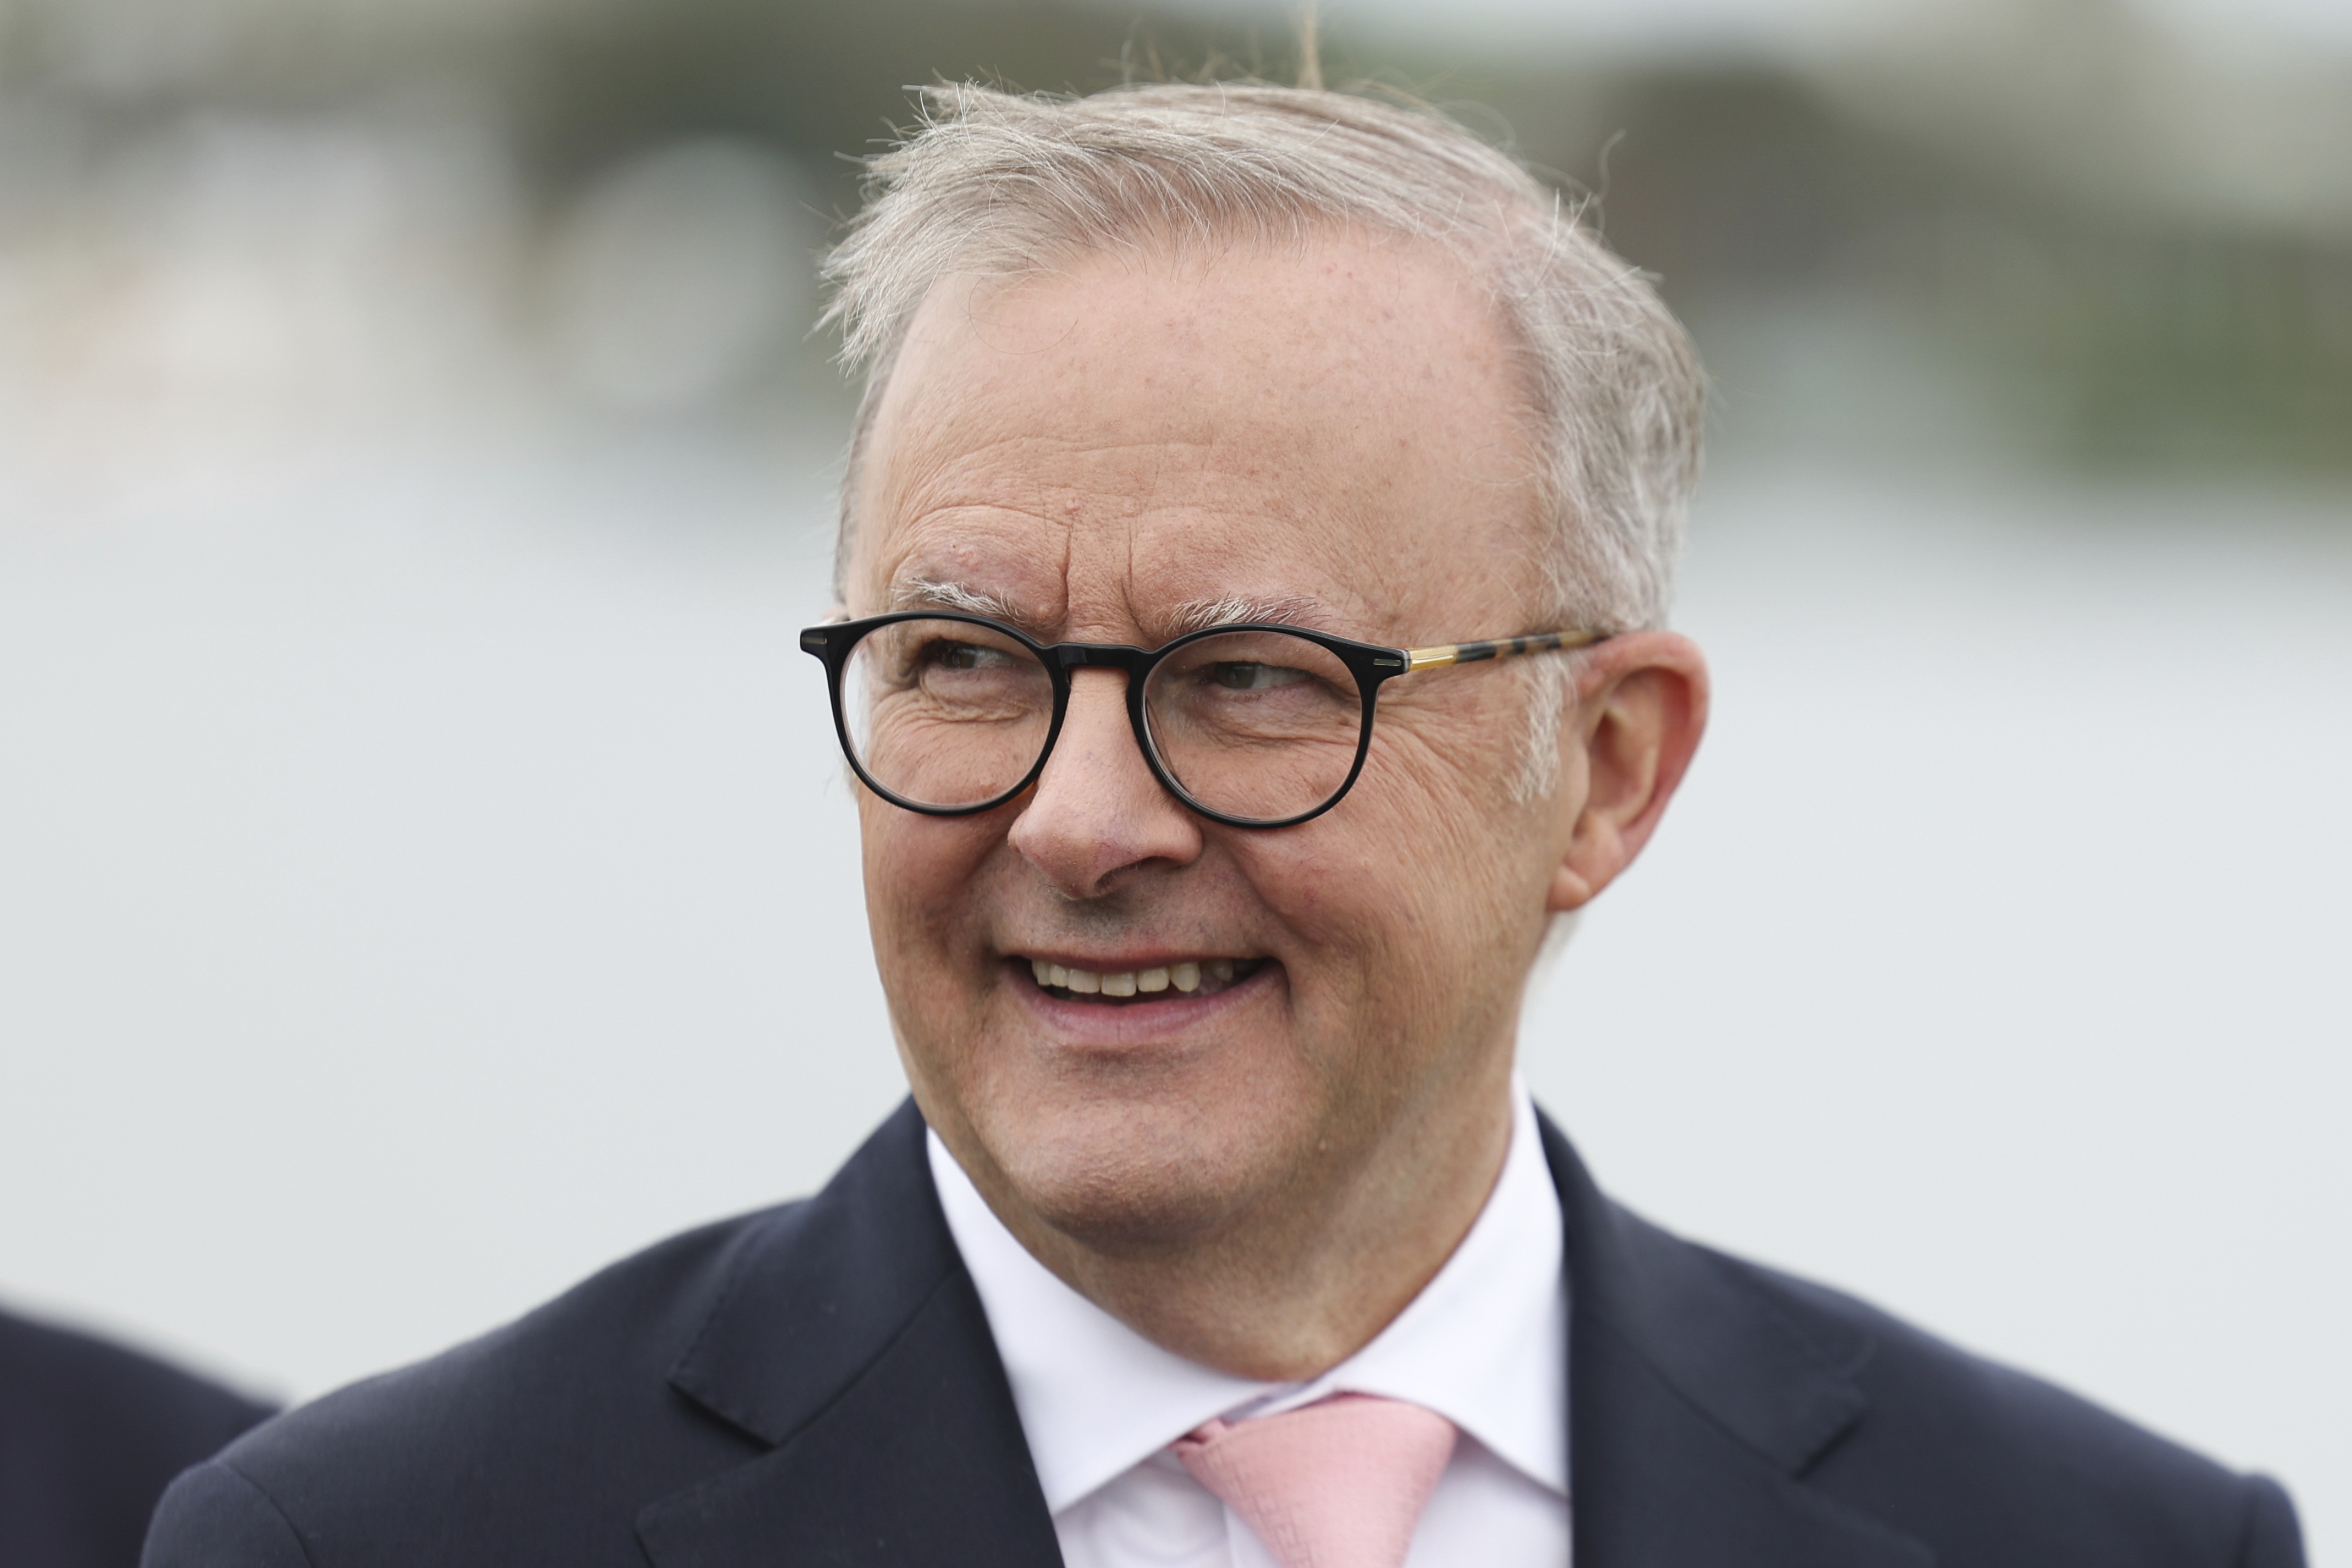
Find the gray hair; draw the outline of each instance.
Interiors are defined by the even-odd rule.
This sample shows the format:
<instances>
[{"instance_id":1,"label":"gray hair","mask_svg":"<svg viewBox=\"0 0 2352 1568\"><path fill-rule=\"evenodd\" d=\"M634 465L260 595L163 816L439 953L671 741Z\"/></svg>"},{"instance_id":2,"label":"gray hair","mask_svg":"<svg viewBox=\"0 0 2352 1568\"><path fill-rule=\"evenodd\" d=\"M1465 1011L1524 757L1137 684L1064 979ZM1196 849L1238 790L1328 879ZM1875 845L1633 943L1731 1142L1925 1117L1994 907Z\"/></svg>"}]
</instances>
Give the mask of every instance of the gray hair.
<instances>
[{"instance_id":1,"label":"gray hair","mask_svg":"<svg viewBox=\"0 0 2352 1568\"><path fill-rule=\"evenodd\" d=\"M1566 201L1507 156L1435 112L1341 92L1250 84L1140 84L1082 98L1016 95L963 83L924 89L917 129L895 148L869 161L868 200L823 267L833 292L823 323L843 329L843 361L867 377L842 497L836 590L852 544L859 458L900 341L930 287L951 274L1016 277L1145 240L1296 242L1336 222L1431 242L1451 250L1494 303L1522 354L1538 414L1538 493L1554 543L1544 562L1546 609L1564 626L1615 631L1663 625L1669 606L1685 511L1697 475L1705 382L1687 338L1643 275L1608 252L1586 222L1582 203Z\"/></svg>"}]
</instances>

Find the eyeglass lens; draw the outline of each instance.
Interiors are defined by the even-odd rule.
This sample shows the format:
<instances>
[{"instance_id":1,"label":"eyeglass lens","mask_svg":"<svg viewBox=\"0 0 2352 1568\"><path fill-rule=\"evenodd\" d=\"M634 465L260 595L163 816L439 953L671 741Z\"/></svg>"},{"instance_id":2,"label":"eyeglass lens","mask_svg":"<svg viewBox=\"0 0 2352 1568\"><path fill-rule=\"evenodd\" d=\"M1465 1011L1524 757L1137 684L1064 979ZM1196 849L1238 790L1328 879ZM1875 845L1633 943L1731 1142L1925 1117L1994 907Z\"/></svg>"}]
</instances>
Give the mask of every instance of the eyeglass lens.
<instances>
[{"instance_id":1,"label":"eyeglass lens","mask_svg":"<svg viewBox=\"0 0 2352 1568\"><path fill-rule=\"evenodd\" d=\"M1244 630L1186 643L1155 667L1143 693L1147 727L1160 766L1194 801L1216 813L1247 821L1276 821L1315 810L1346 784L1362 737L1361 689L1341 659L1312 641L1276 632ZM859 766L882 788L913 804L954 810L984 804L1012 790L1035 767L1051 729L1054 682L1036 654L1011 637L971 622L919 619L884 625L862 638L843 668L843 717Z\"/></svg>"}]
</instances>

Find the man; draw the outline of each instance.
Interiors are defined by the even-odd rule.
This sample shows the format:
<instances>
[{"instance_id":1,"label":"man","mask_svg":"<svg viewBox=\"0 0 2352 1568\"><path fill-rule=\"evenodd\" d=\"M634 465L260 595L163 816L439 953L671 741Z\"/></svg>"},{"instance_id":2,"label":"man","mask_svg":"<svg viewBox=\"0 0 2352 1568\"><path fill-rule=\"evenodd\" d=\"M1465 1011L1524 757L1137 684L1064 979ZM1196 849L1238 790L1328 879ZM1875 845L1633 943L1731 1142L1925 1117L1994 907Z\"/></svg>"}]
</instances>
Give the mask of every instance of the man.
<instances>
[{"instance_id":1,"label":"man","mask_svg":"<svg viewBox=\"0 0 2352 1568\"><path fill-rule=\"evenodd\" d=\"M150 1563L595 1563L1525 1564L2292 1564L2301 1554L2285 1497L1832 1293L1685 1245L1609 1204L1512 1075L1515 1017L1549 927L1600 894L1646 842L1700 739L1708 687L1699 651L1663 628L1682 507L1695 476L1701 379L1681 333L1649 288L1511 162L1433 117L1335 94L1253 87L1151 87L1067 103L941 89L830 267L850 355L872 368L845 487L837 618L803 639L824 666L860 800L868 920L913 1099L815 1199L672 1240L488 1338L287 1417L181 1481L158 1519Z\"/></svg>"},{"instance_id":2,"label":"man","mask_svg":"<svg viewBox=\"0 0 2352 1568\"><path fill-rule=\"evenodd\" d=\"M270 1409L149 1357L81 1333L0 1312L0 1563L12 1568L128 1568L137 1562L152 1510L173 1478L268 1416Z\"/></svg>"}]
</instances>

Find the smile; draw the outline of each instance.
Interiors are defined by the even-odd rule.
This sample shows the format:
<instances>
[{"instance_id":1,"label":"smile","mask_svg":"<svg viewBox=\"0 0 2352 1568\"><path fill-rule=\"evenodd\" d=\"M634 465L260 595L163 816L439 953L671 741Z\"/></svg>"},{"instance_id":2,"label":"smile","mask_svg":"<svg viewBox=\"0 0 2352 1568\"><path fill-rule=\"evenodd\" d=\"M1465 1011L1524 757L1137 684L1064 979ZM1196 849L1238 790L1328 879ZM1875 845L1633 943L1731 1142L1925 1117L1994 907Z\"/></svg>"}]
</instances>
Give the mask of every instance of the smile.
<instances>
[{"instance_id":1,"label":"smile","mask_svg":"<svg viewBox=\"0 0 2352 1568\"><path fill-rule=\"evenodd\" d=\"M1182 961L1138 970L1103 972L1070 967L1042 958L1029 959L1031 972L1041 989L1056 998L1115 1003L1171 992L1203 997L1217 994L1248 978L1265 964L1265 958L1217 958Z\"/></svg>"}]
</instances>

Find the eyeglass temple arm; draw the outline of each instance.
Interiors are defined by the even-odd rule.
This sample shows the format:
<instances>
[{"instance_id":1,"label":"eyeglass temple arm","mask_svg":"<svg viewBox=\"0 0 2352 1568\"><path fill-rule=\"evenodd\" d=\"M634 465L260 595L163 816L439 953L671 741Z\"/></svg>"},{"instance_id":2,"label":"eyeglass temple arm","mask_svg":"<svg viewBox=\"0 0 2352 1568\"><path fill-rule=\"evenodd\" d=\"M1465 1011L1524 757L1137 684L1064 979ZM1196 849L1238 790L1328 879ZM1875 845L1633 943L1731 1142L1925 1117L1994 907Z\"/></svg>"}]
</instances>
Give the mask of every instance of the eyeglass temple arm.
<instances>
[{"instance_id":1,"label":"eyeglass temple arm","mask_svg":"<svg viewBox=\"0 0 2352 1568\"><path fill-rule=\"evenodd\" d=\"M1571 650L1586 647L1606 639L1611 633L1595 632L1555 632L1490 641L1463 643L1407 650L1406 674L1423 670L1556 650Z\"/></svg>"}]
</instances>

